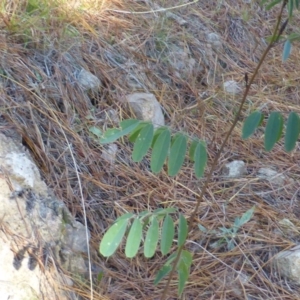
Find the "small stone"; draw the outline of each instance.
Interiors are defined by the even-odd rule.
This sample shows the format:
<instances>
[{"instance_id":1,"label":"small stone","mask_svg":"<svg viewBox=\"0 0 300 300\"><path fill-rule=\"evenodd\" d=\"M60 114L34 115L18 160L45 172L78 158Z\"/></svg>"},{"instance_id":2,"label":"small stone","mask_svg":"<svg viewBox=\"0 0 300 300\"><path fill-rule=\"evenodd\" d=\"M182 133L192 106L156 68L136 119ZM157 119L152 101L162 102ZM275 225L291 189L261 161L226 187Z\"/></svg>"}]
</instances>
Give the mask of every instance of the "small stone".
<instances>
[{"instance_id":1,"label":"small stone","mask_svg":"<svg viewBox=\"0 0 300 300\"><path fill-rule=\"evenodd\" d=\"M79 85L86 91L98 91L99 88L101 84L100 80L94 75L88 71L84 69L81 69L77 79Z\"/></svg>"},{"instance_id":2,"label":"small stone","mask_svg":"<svg viewBox=\"0 0 300 300\"><path fill-rule=\"evenodd\" d=\"M297 246L287 251L283 251L276 255L272 261L273 263L277 268L277 270L280 275L292 280L298 284L300 284L300 245Z\"/></svg>"},{"instance_id":3,"label":"small stone","mask_svg":"<svg viewBox=\"0 0 300 300\"><path fill-rule=\"evenodd\" d=\"M164 126L165 123L163 113L160 105L153 94L149 93L134 93L126 96L126 100L138 119L147 121L151 121L156 128L162 126Z\"/></svg>"},{"instance_id":4,"label":"small stone","mask_svg":"<svg viewBox=\"0 0 300 300\"><path fill-rule=\"evenodd\" d=\"M258 178L268 180L270 183L278 185L282 185L284 184L286 179L285 176L269 168L260 168L257 175Z\"/></svg>"},{"instance_id":5,"label":"small stone","mask_svg":"<svg viewBox=\"0 0 300 300\"><path fill-rule=\"evenodd\" d=\"M221 49L222 47L222 43L220 39L220 37L217 33L211 32L206 35L207 39L207 41L211 44L213 49L216 50L216 51Z\"/></svg>"},{"instance_id":6,"label":"small stone","mask_svg":"<svg viewBox=\"0 0 300 300\"><path fill-rule=\"evenodd\" d=\"M118 150L118 146L115 144L109 144L107 149L104 150L101 155L102 158L111 165L113 165L115 163L116 155Z\"/></svg>"},{"instance_id":7,"label":"small stone","mask_svg":"<svg viewBox=\"0 0 300 300\"><path fill-rule=\"evenodd\" d=\"M244 161L236 160L226 164L223 171L224 175L228 177L234 178L238 178L245 174L246 170Z\"/></svg>"},{"instance_id":8,"label":"small stone","mask_svg":"<svg viewBox=\"0 0 300 300\"><path fill-rule=\"evenodd\" d=\"M242 90L241 88L236 81L232 80L224 82L224 84L223 84L225 92L233 95L239 94Z\"/></svg>"}]
</instances>

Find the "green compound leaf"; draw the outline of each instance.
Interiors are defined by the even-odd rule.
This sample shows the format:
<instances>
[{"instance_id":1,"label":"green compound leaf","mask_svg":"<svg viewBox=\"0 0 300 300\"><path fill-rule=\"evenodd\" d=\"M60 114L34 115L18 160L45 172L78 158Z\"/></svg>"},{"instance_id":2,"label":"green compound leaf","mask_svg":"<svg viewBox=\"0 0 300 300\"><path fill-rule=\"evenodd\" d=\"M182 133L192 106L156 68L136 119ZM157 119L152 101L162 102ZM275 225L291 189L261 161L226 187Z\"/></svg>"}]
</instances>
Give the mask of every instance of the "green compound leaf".
<instances>
[{"instance_id":1,"label":"green compound leaf","mask_svg":"<svg viewBox=\"0 0 300 300\"><path fill-rule=\"evenodd\" d=\"M283 119L282 115L278 112L272 112L269 118L266 126L265 135L265 141L264 143L266 151L271 151L273 148L275 144L280 138L282 133L283 125Z\"/></svg>"},{"instance_id":2,"label":"green compound leaf","mask_svg":"<svg viewBox=\"0 0 300 300\"><path fill-rule=\"evenodd\" d=\"M132 156L133 161L136 162L140 162L146 154L150 147L152 142L154 130L153 125L148 123L142 128L137 137L135 142L133 151Z\"/></svg>"},{"instance_id":3,"label":"green compound leaf","mask_svg":"<svg viewBox=\"0 0 300 300\"><path fill-rule=\"evenodd\" d=\"M127 218L123 218L114 223L105 234L100 244L100 252L104 257L108 257L114 254L114 253L120 244L124 236L130 218L128 216Z\"/></svg>"},{"instance_id":4,"label":"green compound leaf","mask_svg":"<svg viewBox=\"0 0 300 300\"><path fill-rule=\"evenodd\" d=\"M125 251L125 255L129 258L130 258L134 257L137 253L140 246L141 241L142 237L142 233L143 225L140 220L141 219L135 219L132 225L127 238L126 246Z\"/></svg>"},{"instance_id":5,"label":"green compound leaf","mask_svg":"<svg viewBox=\"0 0 300 300\"><path fill-rule=\"evenodd\" d=\"M188 228L187 221L183 215L181 213L179 217L178 235L178 247L182 246L185 242L187 237L188 232Z\"/></svg>"},{"instance_id":6,"label":"green compound leaf","mask_svg":"<svg viewBox=\"0 0 300 300\"><path fill-rule=\"evenodd\" d=\"M144 247L144 254L146 258L152 258L155 253L157 247L159 236L159 226L158 221L155 216L154 218L153 216L151 224L148 229L146 236Z\"/></svg>"},{"instance_id":7,"label":"green compound leaf","mask_svg":"<svg viewBox=\"0 0 300 300\"><path fill-rule=\"evenodd\" d=\"M204 142L202 141L200 141L197 146L195 150L194 158L195 160L194 168L195 172L197 178L201 178L204 174L205 169L207 162L207 155L206 146Z\"/></svg>"},{"instance_id":8,"label":"green compound leaf","mask_svg":"<svg viewBox=\"0 0 300 300\"><path fill-rule=\"evenodd\" d=\"M161 251L163 255L166 255L170 251L173 241L175 233L174 224L172 219L170 215L166 215L165 219L164 220L162 229L161 246Z\"/></svg>"},{"instance_id":9,"label":"green compound leaf","mask_svg":"<svg viewBox=\"0 0 300 300\"><path fill-rule=\"evenodd\" d=\"M261 112L257 111L255 111L248 116L244 123L242 131L242 138L245 139L249 138L254 133L256 129L261 123L263 119L263 116Z\"/></svg>"},{"instance_id":10,"label":"green compound leaf","mask_svg":"<svg viewBox=\"0 0 300 300\"><path fill-rule=\"evenodd\" d=\"M167 128L160 133L155 142L152 150L151 163L151 170L155 173L159 173L161 170L167 157L170 145L171 137L170 132Z\"/></svg>"},{"instance_id":11,"label":"green compound leaf","mask_svg":"<svg viewBox=\"0 0 300 300\"><path fill-rule=\"evenodd\" d=\"M282 61L285 62L289 57L291 53L292 48L292 44L290 40L286 40L285 45L284 43L284 48L282 54Z\"/></svg>"},{"instance_id":12,"label":"green compound leaf","mask_svg":"<svg viewBox=\"0 0 300 300\"><path fill-rule=\"evenodd\" d=\"M156 285L165 277L169 274L172 268L170 265L164 265L158 272L156 277L154 281L154 285Z\"/></svg>"},{"instance_id":13,"label":"green compound leaf","mask_svg":"<svg viewBox=\"0 0 300 300\"><path fill-rule=\"evenodd\" d=\"M298 114L294 112L291 112L289 115L287 123L285 138L285 150L288 152L292 151L295 147L297 139L298 141L300 130L300 119Z\"/></svg>"},{"instance_id":14,"label":"green compound leaf","mask_svg":"<svg viewBox=\"0 0 300 300\"><path fill-rule=\"evenodd\" d=\"M175 176L179 171L183 163L185 157L187 146L187 139L185 135L181 134L177 134L173 138L169 156L168 163L168 175L171 176Z\"/></svg>"}]
</instances>

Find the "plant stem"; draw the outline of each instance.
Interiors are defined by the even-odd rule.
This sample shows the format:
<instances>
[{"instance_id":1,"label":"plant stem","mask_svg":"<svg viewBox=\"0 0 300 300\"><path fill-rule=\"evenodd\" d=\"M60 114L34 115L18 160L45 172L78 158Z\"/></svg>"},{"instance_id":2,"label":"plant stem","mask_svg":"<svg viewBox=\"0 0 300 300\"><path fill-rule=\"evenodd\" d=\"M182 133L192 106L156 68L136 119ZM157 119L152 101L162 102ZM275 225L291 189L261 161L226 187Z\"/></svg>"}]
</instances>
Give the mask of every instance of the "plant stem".
<instances>
[{"instance_id":1,"label":"plant stem","mask_svg":"<svg viewBox=\"0 0 300 300\"><path fill-rule=\"evenodd\" d=\"M190 232L193 226L194 221L200 205L206 192L208 185L211 181L212 175L216 167L221 154L239 119L248 94L251 86L255 79L261 66L270 50L275 44L279 37L282 33L279 27L281 22L283 10L287 3L288 2L284 0L277 18L277 22L271 40L269 44L265 50L251 77L249 82L246 86L239 108L235 118L229 130L226 135L224 140L221 146L214 159L206 180L200 194L197 198L196 205L189 219L188 232ZM176 257L174 261L172 269L168 277L168 279L162 295L160 300L164 300L166 298L170 283L172 278L174 274L182 252L184 245L183 245L178 248Z\"/></svg>"}]
</instances>

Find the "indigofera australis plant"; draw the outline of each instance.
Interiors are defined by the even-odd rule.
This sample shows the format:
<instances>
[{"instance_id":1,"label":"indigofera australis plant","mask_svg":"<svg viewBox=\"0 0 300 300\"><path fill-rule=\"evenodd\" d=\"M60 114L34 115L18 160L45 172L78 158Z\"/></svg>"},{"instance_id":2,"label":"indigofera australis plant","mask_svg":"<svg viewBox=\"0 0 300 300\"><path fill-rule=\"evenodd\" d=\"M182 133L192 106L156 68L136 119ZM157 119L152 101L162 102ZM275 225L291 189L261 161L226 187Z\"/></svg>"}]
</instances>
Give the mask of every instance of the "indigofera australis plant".
<instances>
[{"instance_id":1,"label":"indigofera australis plant","mask_svg":"<svg viewBox=\"0 0 300 300\"><path fill-rule=\"evenodd\" d=\"M105 257L112 257L126 235L125 255L129 258L135 257L140 250L143 241L144 256L151 259L158 250L164 255L168 255L172 248L174 239L177 243L177 250L168 257L166 262L158 272L154 284L159 283L164 277L168 276L167 282L160 298L165 299L167 295L170 283L176 271L178 275L178 292L181 296L189 276L190 268L193 262L192 253L185 249L186 240L195 220L199 206L210 182L220 156L240 117L249 91L270 49L276 46L279 40L285 39L282 57L283 62L288 59L291 52L293 42L300 39L300 33L292 33L286 37L283 36L284 31L295 10L299 8L299 0L276 0L272 1L262 0L261 4L268 10L281 3L273 34L269 39L269 43L255 69L252 75L245 74L245 90L235 117L229 130L226 135L220 148L213 160L196 202L195 208L188 218L178 212L176 208L160 208L153 211L143 211L137 214L127 213L118 218L106 232L100 244L100 253ZM161 127L155 130L153 124L144 121L129 119L121 122L119 128L112 128L103 133L98 127L91 127L90 132L96 136L97 141L101 144L111 143L127 134L130 142L134 143L132 156L133 162L140 162L151 148L151 169L153 173L159 173L167 160L168 176L174 176L181 170L188 149L189 159L194 165L194 171L197 178L202 178L207 164L207 149L205 141L198 139L190 139L187 134L177 132L173 136L169 127ZM284 118L280 112L275 111L270 114L266 123L264 139L265 150L270 151L282 136L284 125ZM254 206L238 218L231 228L221 228L219 233L220 241L227 244L229 250L234 246L236 234L240 227L250 220L255 212ZM300 120L297 113L291 112L286 123L284 145L286 152L292 151L295 147L300 131ZM264 116L261 111L254 111L246 119L243 125L242 138L246 139L251 137L257 128L263 124ZM283 21L283 13L287 7L289 17ZM205 231L206 229L199 226L200 230Z\"/></svg>"}]
</instances>

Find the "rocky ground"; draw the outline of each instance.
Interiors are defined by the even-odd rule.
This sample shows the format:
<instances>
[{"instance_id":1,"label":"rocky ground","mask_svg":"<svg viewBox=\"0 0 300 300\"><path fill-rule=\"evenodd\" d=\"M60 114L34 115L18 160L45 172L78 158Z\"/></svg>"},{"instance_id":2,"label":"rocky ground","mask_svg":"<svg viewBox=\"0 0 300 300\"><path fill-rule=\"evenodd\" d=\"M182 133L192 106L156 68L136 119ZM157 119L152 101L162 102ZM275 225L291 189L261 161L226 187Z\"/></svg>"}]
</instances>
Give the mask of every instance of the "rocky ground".
<instances>
[{"instance_id":1,"label":"rocky ground","mask_svg":"<svg viewBox=\"0 0 300 300\"><path fill-rule=\"evenodd\" d=\"M29 151L47 185L68 208L77 221L88 225L91 235L89 260L97 267L93 283L70 275L74 282L73 289L84 299L159 299L166 281L154 287L153 283L157 270L164 264L164 258L159 252L149 261L141 255L134 259L126 259L123 247L111 259L105 259L98 254L99 243L109 225L122 214L161 207L177 206L187 217L191 214L204 179L196 180L191 166L187 161L177 177L169 178L166 171L154 176L149 169L149 156L138 164L131 161L132 145L125 139L117 142L112 146L101 146L89 131L91 125L105 129L117 125L119 121L131 117L133 113L127 100L134 93L147 93L156 99L162 108L163 122L175 132L180 131L207 141L210 166L236 113L245 83L245 73L252 74L272 32L279 9L266 11L255 1L232 0L220 1L133 1L129 0L93 1L4 1L0 9L0 131L26 147ZM199 211L197 222L209 231L203 232L196 226L189 234L187 246L193 253L193 264L190 277L182 299L276 299L295 300L300 298L299 276L286 277L273 262L277 253L298 246L300 239L299 144L291 154L286 154L280 141L270 153L263 151L263 131L259 130L253 138L246 141L241 140L242 119L234 131L222 155ZM296 43L289 59L283 64L281 59L283 43L279 43L268 55L252 87L242 114L243 118L256 109L261 109L266 115L272 111L281 111L286 117L290 111L300 112L299 95L300 53ZM221 237L211 232L220 228L230 228L235 220L255 204L256 208L253 218L238 231L235 247L230 250L224 245L215 244ZM287 33L297 30L300 18L298 11L287 27ZM243 161L241 172L232 174L227 164L235 161ZM177 299L177 282L175 278L170 290L169 299ZM299 258L293 258L292 265L299 265Z\"/></svg>"}]
</instances>

